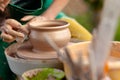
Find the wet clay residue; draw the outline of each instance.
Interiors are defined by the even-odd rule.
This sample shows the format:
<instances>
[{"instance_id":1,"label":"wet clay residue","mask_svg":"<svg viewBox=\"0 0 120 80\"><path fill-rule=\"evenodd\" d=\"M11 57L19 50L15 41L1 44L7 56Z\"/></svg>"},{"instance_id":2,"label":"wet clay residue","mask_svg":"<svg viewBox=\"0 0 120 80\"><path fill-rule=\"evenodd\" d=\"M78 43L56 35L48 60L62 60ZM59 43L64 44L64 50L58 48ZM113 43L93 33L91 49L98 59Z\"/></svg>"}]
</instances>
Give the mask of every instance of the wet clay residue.
<instances>
[{"instance_id":1,"label":"wet clay residue","mask_svg":"<svg viewBox=\"0 0 120 80\"><path fill-rule=\"evenodd\" d=\"M6 50L5 53L9 56L14 58L18 58L18 57L15 52L12 52L8 50Z\"/></svg>"},{"instance_id":2,"label":"wet clay residue","mask_svg":"<svg viewBox=\"0 0 120 80\"><path fill-rule=\"evenodd\" d=\"M17 53L17 48L21 45L19 45L16 43L15 43L11 45L7 48L6 47L5 53L10 56L16 58L17 58L16 51Z\"/></svg>"}]
</instances>

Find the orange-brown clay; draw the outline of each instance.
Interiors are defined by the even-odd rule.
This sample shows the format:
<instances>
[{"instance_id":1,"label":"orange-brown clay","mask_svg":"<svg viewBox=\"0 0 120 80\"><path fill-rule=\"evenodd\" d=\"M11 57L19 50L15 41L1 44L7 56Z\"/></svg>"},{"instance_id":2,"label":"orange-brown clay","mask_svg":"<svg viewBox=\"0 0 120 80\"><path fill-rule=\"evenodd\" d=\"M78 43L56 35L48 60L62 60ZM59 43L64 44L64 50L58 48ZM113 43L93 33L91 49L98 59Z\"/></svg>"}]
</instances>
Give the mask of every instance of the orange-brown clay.
<instances>
[{"instance_id":1,"label":"orange-brown clay","mask_svg":"<svg viewBox=\"0 0 120 80\"><path fill-rule=\"evenodd\" d=\"M33 51L36 52L43 51L47 52L45 51L53 51L53 48L47 43L45 39L44 34L45 33L56 43L59 48L62 48L67 45L70 40L71 36L69 29L68 30L69 23L65 22L66 21L56 20L46 20L48 21L43 21L39 23L35 23L33 22L32 24L32 21L29 25L30 31L31 31L29 37L29 39L33 47Z\"/></svg>"}]
</instances>

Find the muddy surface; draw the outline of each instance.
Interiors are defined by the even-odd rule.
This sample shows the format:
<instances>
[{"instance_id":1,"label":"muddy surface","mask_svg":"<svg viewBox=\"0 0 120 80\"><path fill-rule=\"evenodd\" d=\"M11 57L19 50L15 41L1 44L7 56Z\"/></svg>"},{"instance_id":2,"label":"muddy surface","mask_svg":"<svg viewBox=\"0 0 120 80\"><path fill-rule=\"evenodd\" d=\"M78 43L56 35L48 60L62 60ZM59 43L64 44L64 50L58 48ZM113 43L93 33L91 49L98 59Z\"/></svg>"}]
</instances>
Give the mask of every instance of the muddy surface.
<instances>
[{"instance_id":1,"label":"muddy surface","mask_svg":"<svg viewBox=\"0 0 120 80\"><path fill-rule=\"evenodd\" d=\"M58 57L57 58L57 54L54 50L54 52L42 52L36 53L32 51L32 45L28 42L30 41L26 42L25 42L21 44L17 43L15 43L11 45L7 48L5 52L6 52L6 54L10 56L15 58L28 59L57 59Z\"/></svg>"}]
</instances>

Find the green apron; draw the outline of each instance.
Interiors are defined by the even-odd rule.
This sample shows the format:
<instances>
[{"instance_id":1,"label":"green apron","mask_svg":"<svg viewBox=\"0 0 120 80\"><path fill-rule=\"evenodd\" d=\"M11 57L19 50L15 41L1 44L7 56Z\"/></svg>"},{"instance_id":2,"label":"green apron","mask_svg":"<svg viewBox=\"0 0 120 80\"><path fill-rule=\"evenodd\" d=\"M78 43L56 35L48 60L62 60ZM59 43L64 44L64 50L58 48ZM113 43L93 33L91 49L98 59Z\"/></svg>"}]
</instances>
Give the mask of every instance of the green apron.
<instances>
[{"instance_id":1,"label":"green apron","mask_svg":"<svg viewBox=\"0 0 120 80\"><path fill-rule=\"evenodd\" d=\"M13 16L11 17L19 21L20 19L26 15L39 15L43 13L43 12L47 10L53 1L54 0L31 0L33 1L29 0L20 0L22 1L17 3L16 1L17 5L14 5L16 0L12 0L14 1L10 4L9 3L8 9L9 7L10 11L11 14L9 15ZM64 14L61 12L61 14L60 12L56 18L60 18L66 15ZM30 7L24 6L27 4L23 1L26 1ZM23 8L19 6L21 6L25 7ZM32 6L32 10L31 8ZM33 4L34 3L36 4ZM39 5L40 4L42 5ZM37 5L39 6L36 6Z\"/></svg>"},{"instance_id":2,"label":"green apron","mask_svg":"<svg viewBox=\"0 0 120 80\"><path fill-rule=\"evenodd\" d=\"M10 71L6 58L4 54L4 50L9 44L2 41L1 37L0 40L0 80L14 80L16 76Z\"/></svg>"},{"instance_id":3,"label":"green apron","mask_svg":"<svg viewBox=\"0 0 120 80\"><path fill-rule=\"evenodd\" d=\"M38 15L42 14L45 10L47 10L53 1L54 0L12 0L10 4L9 3L8 8L11 18L15 19L19 21L20 21L20 19L26 15ZM3 42L1 38L0 40L0 80L15 80L15 75L10 71L6 58L4 54L4 49L10 45L10 44ZM61 11L61 14L60 12L56 18L60 18L64 16L65 16Z\"/></svg>"}]
</instances>

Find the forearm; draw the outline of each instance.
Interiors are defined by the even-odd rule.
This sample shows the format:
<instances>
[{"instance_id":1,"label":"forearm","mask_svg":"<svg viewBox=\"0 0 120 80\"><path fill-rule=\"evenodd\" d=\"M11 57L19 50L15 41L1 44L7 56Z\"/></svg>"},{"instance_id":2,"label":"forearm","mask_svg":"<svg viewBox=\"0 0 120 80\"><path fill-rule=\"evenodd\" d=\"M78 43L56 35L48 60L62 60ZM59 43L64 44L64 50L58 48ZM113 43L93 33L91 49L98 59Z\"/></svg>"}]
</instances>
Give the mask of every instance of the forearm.
<instances>
[{"instance_id":1,"label":"forearm","mask_svg":"<svg viewBox=\"0 0 120 80\"><path fill-rule=\"evenodd\" d=\"M69 1L70 0L54 0L52 4L42 15L50 19L54 19L58 14L62 9L63 11L63 9L67 4Z\"/></svg>"}]
</instances>

